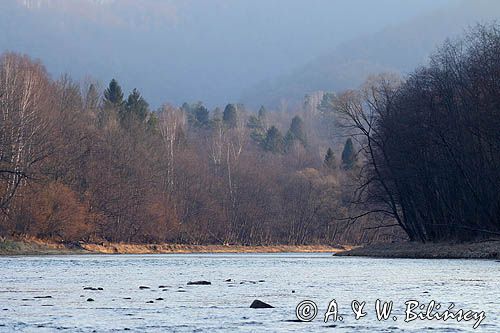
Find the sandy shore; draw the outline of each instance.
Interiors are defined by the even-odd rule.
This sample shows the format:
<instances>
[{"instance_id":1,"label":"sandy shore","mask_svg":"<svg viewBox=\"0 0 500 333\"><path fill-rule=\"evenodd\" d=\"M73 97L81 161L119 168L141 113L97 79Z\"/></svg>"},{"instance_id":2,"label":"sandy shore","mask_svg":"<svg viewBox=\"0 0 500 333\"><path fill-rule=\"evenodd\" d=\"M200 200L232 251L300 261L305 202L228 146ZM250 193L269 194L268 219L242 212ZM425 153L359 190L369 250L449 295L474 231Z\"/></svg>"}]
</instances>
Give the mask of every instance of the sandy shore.
<instances>
[{"instance_id":1,"label":"sandy shore","mask_svg":"<svg viewBox=\"0 0 500 333\"><path fill-rule=\"evenodd\" d=\"M19 241L8 240L4 241L0 241L0 255L39 255L62 254L157 254L180 253L272 253L295 252L310 253L314 252L331 253L336 253L353 248L349 246L345 247L336 247L325 245L302 245L298 246L286 245L260 246L224 245L199 245L177 244L137 244L115 243L103 243L99 244L83 243L76 245L67 245L47 242L39 240L27 240Z\"/></svg>"},{"instance_id":2,"label":"sandy shore","mask_svg":"<svg viewBox=\"0 0 500 333\"><path fill-rule=\"evenodd\" d=\"M69 245L48 242L35 239L27 240L8 240L0 241L0 255L53 255L76 254L160 254L183 253L282 253L287 252L310 253L316 252L329 253L338 256L361 256L387 258L418 258L441 259L500 259L500 240L495 240L470 243L455 244L443 243L416 243L410 242L377 244L360 247L352 246L304 245L297 246L287 245L259 246L225 245L200 245L178 244L147 244L105 243L96 244L88 243L81 243Z\"/></svg>"},{"instance_id":3,"label":"sandy shore","mask_svg":"<svg viewBox=\"0 0 500 333\"><path fill-rule=\"evenodd\" d=\"M362 256L388 258L416 258L439 259L500 259L500 240L481 241L483 242L453 244L447 243L425 243L427 244L412 242L399 243L379 244L366 246L362 247L354 248L350 250L337 253L338 256Z\"/></svg>"},{"instance_id":4,"label":"sandy shore","mask_svg":"<svg viewBox=\"0 0 500 333\"><path fill-rule=\"evenodd\" d=\"M323 245L302 245L298 246L286 245L262 246L220 245L196 245L174 244L133 244L111 243L105 244L83 244L82 247L86 250L93 253L103 253L110 254L114 253L123 254L143 254L166 253L269 253L292 252L302 252L306 253L319 252L334 253L346 250L345 249Z\"/></svg>"}]
</instances>

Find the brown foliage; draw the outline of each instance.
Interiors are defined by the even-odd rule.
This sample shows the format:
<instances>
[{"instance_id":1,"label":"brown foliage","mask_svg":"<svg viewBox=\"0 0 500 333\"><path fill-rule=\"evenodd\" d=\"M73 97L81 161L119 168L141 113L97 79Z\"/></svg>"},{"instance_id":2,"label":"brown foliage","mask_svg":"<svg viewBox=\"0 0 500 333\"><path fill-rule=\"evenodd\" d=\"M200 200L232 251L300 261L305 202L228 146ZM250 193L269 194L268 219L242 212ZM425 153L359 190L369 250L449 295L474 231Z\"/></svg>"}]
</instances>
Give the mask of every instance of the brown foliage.
<instances>
[{"instance_id":1,"label":"brown foliage","mask_svg":"<svg viewBox=\"0 0 500 333\"><path fill-rule=\"evenodd\" d=\"M85 204L80 202L76 193L66 186L60 183L52 182L52 183L41 185L34 185L23 189L15 203L19 208L16 212L15 218L17 231L23 234L36 236L40 238L51 239L62 241L75 241L84 239L88 237L91 227L87 212L88 208Z\"/></svg>"},{"instance_id":2,"label":"brown foliage","mask_svg":"<svg viewBox=\"0 0 500 333\"><path fill-rule=\"evenodd\" d=\"M321 122L318 114L302 114L301 133L309 130L307 144L298 140L290 141L286 150L273 153L267 152L258 141L259 135L252 135L247 125L248 115L242 106L237 107L236 121L230 126L213 116L209 122L193 123L197 115L187 114L191 109L165 105L156 112L148 111L146 117L122 117L132 109L110 108L100 105L97 84L82 86L65 76L56 81L50 79L41 65L24 56L5 54L0 62L0 79L16 76L19 80L0 86L1 130L0 153L0 207L5 213L0 221L0 235L18 234L65 241L94 241L155 243L172 242L199 244L298 244L335 242L339 240L359 241L362 230L348 236L349 224L336 220L348 211L350 193L344 191L342 179L351 177L340 170L323 168L324 151L318 147L332 145L313 135L314 124ZM293 114L277 113L270 116L276 126L282 129L289 126ZM270 125L266 119L261 130Z\"/></svg>"}]
</instances>

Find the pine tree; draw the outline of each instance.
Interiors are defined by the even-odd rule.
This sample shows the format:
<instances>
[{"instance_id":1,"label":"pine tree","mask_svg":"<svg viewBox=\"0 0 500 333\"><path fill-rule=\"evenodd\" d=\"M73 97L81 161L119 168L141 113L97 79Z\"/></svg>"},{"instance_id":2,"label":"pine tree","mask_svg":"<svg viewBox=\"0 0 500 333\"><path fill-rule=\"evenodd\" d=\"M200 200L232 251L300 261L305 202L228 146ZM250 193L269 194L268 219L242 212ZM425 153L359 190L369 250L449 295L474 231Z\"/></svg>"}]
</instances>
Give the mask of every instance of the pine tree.
<instances>
[{"instance_id":1,"label":"pine tree","mask_svg":"<svg viewBox=\"0 0 500 333\"><path fill-rule=\"evenodd\" d=\"M328 168L332 169L336 169L337 168L337 164L335 155L332 149L330 148L329 147L325 155L324 161L324 165Z\"/></svg>"},{"instance_id":2,"label":"pine tree","mask_svg":"<svg viewBox=\"0 0 500 333\"><path fill-rule=\"evenodd\" d=\"M225 125L229 128L233 128L237 126L237 117L238 119L237 109L235 105L233 104L228 104L225 108L223 114L223 120Z\"/></svg>"},{"instance_id":3,"label":"pine tree","mask_svg":"<svg viewBox=\"0 0 500 333\"><path fill-rule=\"evenodd\" d=\"M141 122L145 121L149 111L149 105L141 95L137 89L133 89L133 90L128 97L124 107L119 111L120 117L122 121L130 121L131 119L135 119Z\"/></svg>"},{"instance_id":4,"label":"pine tree","mask_svg":"<svg viewBox=\"0 0 500 333\"><path fill-rule=\"evenodd\" d=\"M207 108L202 104L198 103L195 108L194 111L194 117L196 121L196 125L200 127L204 127L208 125L209 123L209 112Z\"/></svg>"},{"instance_id":5,"label":"pine tree","mask_svg":"<svg viewBox=\"0 0 500 333\"><path fill-rule=\"evenodd\" d=\"M295 116L292 120L290 127L288 131L285 140L287 148L288 147L292 146L294 141L297 140L305 146L307 142L306 137L306 132L304 123L300 117L299 116Z\"/></svg>"},{"instance_id":6,"label":"pine tree","mask_svg":"<svg viewBox=\"0 0 500 333\"><path fill-rule=\"evenodd\" d=\"M280 131L274 126L272 126L267 132L266 136L262 144L263 144L263 148L267 151L269 151L275 153L282 153L284 149L284 140L282 135Z\"/></svg>"},{"instance_id":7,"label":"pine tree","mask_svg":"<svg viewBox=\"0 0 500 333\"><path fill-rule=\"evenodd\" d=\"M255 115L251 115L248 119L247 126L248 128L253 130L262 128L259 120Z\"/></svg>"},{"instance_id":8,"label":"pine tree","mask_svg":"<svg viewBox=\"0 0 500 333\"><path fill-rule=\"evenodd\" d=\"M117 81L114 79L112 79L109 84L108 88L104 91L104 100L103 98L105 108L120 108L123 104L123 93L121 88Z\"/></svg>"},{"instance_id":9,"label":"pine tree","mask_svg":"<svg viewBox=\"0 0 500 333\"><path fill-rule=\"evenodd\" d=\"M347 138L342 154L342 164L343 168L348 170L353 168L356 162L356 156L351 138Z\"/></svg>"},{"instance_id":10,"label":"pine tree","mask_svg":"<svg viewBox=\"0 0 500 333\"><path fill-rule=\"evenodd\" d=\"M204 127L209 125L209 112L207 108L203 104L200 100L199 102L191 104L185 103L181 106L181 110L186 114L188 122L191 126L198 127Z\"/></svg>"},{"instance_id":11,"label":"pine tree","mask_svg":"<svg viewBox=\"0 0 500 333\"><path fill-rule=\"evenodd\" d=\"M259 143L260 143L264 140L266 136L266 132L261 123L259 119L255 115L251 115L248 120L247 125L248 128L251 129L250 136L253 140Z\"/></svg>"}]
</instances>

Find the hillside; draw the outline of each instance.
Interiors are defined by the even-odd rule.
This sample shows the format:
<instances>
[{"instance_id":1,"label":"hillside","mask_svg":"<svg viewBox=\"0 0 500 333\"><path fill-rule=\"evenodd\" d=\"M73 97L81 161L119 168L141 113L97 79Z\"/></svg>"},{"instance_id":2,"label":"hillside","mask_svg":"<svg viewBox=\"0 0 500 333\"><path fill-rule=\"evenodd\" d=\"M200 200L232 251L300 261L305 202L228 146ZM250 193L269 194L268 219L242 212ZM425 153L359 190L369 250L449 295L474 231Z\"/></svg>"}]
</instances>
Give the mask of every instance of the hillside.
<instances>
[{"instance_id":1,"label":"hillside","mask_svg":"<svg viewBox=\"0 0 500 333\"><path fill-rule=\"evenodd\" d=\"M485 22L500 18L500 2L495 0L480 0L476 1L464 1L457 5L420 16L402 24L390 26L380 31L343 43L329 52L287 74L272 80L262 82L245 93L241 100L251 104L254 100L267 105L278 105L281 99L287 100L289 105L301 100L306 93L317 91L338 91L359 86L368 75L383 72L407 73L412 69L425 63L432 50L450 36L460 35L467 27L478 22Z\"/></svg>"},{"instance_id":2,"label":"hillside","mask_svg":"<svg viewBox=\"0 0 500 333\"><path fill-rule=\"evenodd\" d=\"M237 101L244 91L265 79L270 79L287 72L330 50L332 46L360 36L371 30L378 30L389 24L404 22L418 14L447 4L452 0L423 0L406 4L398 0L344 2L325 0L304 1L300 0L251 1L247 0L164 0L160 1L150 0L1 0L0 5L0 52L11 51L27 54L42 61L55 79L65 72L79 80L91 76L105 84L113 77L122 83L126 92L139 87L147 100L156 107L166 102L179 104L201 100L211 107Z\"/></svg>"}]
</instances>

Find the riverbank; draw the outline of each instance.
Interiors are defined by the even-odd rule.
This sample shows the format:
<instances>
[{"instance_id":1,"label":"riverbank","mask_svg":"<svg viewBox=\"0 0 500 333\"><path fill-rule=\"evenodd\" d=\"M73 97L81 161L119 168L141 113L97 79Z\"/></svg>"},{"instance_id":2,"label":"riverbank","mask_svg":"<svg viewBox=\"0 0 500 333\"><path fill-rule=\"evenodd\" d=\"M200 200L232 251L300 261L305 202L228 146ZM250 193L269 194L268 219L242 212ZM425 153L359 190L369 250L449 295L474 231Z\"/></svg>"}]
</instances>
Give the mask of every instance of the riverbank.
<instances>
[{"instance_id":1,"label":"riverbank","mask_svg":"<svg viewBox=\"0 0 500 333\"><path fill-rule=\"evenodd\" d=\"M54 243L44 241L35 239L31 239L27 240L0 240L0 255L48 255L71 254L81 254L89 252L77 246L69 246L64 244Z\"/></svg>"},{"instance_id":2,"label":"riverbank","mask_svg":"<svg viewBox=\"0 0 500 333\"><path fill-rule=\"evenodd\" d=\"M401 258L424 259L500 259L500 240L485 241L470 243L451 244L449 243L418 243L414 242L392 243L377 244L354 248L350 250L337 253L335 254L339 256L361 256L387 258Z\"/></svg>"},{"instance_id":3,"label":"riverbank","mask_svg":"<svg viewBox=\"0 0 500 333\"><path fill-rule=\"evenodd\" d=\"M105 244L83 244L82 247L91 253L116 254L145 254L190 253L275 253L294 252L311 253L315 252L334 253L347 250L343 247L334 247L326 245L281 245L259 246L227 245L199 245L177 244L135 244L113 243L107 243ZM348 247L347 249L352 249L352 247Z\"/></svg>"},{"instance_id":4,"label":"riverbank","mask_svg":"<svg viewBox=\"0 0 500 333\"><path fill-rule=\"evenodd\" d=\"M26 240L0 240L0 255L60 255L83 254L161 254L204 253L283 253L287 252L308 253L331 253L337 256L358 256L383 258L444 259L500 259L500 240L495 240L470 243L453 244L445 243L417 243L413 242L391 243L386 243L362 246L292 245L251 246L235 245L200 245L178 244L140 244L118 243L80 243L64 244L44 241L36 239L28 239Z\"/></svg>"},{"instance_id":5,"label":"riverbank","mask_svg":"<svg viewBox=\"0 0 500 333\"><path fill-rule=\"evenodd\" d=\"M281 253L288 252L311 253L315 252L330 253L337 253L343 251L352 249L352 246L341 247L337 247L325 245L297 245L299 246L288 245L254 246L232 245L200 245L178 244L139 244L117 243L103 243L97 244L87 243L67 244L54 243L33 239L28 240L10 240L0 241L0 255L40 255L63 254L159 254L182 253Z\"/></svg>"}]
</instances>

